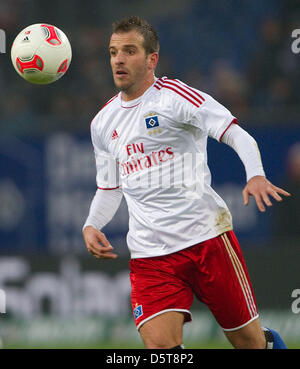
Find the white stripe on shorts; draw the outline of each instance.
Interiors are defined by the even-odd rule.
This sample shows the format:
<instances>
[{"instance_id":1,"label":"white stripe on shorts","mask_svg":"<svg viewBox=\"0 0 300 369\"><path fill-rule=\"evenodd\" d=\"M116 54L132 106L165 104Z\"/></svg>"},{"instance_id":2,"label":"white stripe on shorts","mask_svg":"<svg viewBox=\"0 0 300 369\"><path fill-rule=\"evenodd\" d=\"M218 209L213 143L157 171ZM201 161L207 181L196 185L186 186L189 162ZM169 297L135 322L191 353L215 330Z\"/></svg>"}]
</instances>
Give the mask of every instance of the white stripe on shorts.
<instances>
[{"instance_id":1,"label":"white stripe on shorts","mask_svg":"<svg viewBox=\"0 0 300 369\"><path fill-rule=\"evenodd\" d=\"M224 243L226 249L228 253L242 290L251 318L252 318L256 317L258 313L257 312L256 306L248 280L246 276L242 265L232 246L228 237L225 232L225 234L221 235L221 237Z\"/></svg>"}]
</instances>

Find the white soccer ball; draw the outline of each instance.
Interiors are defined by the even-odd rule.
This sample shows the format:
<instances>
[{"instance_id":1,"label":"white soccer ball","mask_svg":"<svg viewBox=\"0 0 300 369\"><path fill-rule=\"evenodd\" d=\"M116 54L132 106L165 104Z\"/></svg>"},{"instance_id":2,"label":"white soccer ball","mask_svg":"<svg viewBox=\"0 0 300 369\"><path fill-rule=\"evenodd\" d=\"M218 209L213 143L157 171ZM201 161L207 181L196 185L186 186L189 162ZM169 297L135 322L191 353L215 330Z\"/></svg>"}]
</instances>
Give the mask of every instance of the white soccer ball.
<instances>
[{"instance_id":1,"label":"white soccer ball","mask_svg":"<svg viewBox=\"0 0 300 369\"><path fill-rule=\"evenodd\" d=\"M63 76L69 68L72 56L72 52L70 43L65 33L55 26L41 23L29 26L19 33L12 44L11 53L11 59L14 67L19 75L29 82L36 84L48 84L54 82Z\"/></svg>"}]
</instances>

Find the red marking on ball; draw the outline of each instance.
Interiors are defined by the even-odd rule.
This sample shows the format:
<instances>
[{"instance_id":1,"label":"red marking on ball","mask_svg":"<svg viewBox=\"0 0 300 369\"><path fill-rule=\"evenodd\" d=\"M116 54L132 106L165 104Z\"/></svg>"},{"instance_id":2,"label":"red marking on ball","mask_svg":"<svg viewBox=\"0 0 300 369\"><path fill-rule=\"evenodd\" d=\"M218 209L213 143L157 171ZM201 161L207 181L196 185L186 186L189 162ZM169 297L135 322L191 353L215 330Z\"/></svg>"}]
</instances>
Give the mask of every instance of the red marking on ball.
<instances>
[{"instance_id":1,"label":"red marking on ball","mask_svg":"<svg viewBox=\"0 0 300 369\"><path fill-rule=\"evenodd\" d=\"M57 72L58 73L65 73L67 71L68 67L68 59L65 59L61 64L58 69Z\"/></svg>"},{"instance_id":2,"label":"red marking on ball","mask_svg":"<svg viewBox=\"0 0 300 369\"><path fill-rule=\"evenodd\" d=\"M62 43L57 34L54 26L45 24L41 25L41 27L43 27L47 29L49 33L49 35L46 39L46 41L52 45L58 46L59 45Z\"/></svg>"},{"instance_id":3,"label":"red marking on ball","mask_svg":"<svg viewBox=\"0 0 300 369\"><path fill-rule=\"evenodd\" d=\"M35 55L32 61L21 61L19 57L16 59L16 63L17 67L22 74L26 69L36 69L42 71L44 67L44 64L42 59L37 55Z\"/></svg>"}]
</instances>

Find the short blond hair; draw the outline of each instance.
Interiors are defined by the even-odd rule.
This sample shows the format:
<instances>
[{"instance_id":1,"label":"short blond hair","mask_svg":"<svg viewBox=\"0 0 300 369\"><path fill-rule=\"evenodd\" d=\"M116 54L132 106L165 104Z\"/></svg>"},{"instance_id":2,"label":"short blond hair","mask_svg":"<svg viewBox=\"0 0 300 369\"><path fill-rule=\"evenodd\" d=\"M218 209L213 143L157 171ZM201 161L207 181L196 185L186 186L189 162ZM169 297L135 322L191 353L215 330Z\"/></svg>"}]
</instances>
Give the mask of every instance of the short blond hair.
<instances>
[{"instance_id":1,"label":"short blond hair","mask_svg":"<svg viewBox=\"0 0 300 369\"><path fill-rule=\"evenodd\" d=\"M114 22L112 26L113 33L125 33L130 31L135 30L143 36L144 40L143 46L147 55L154 52L159 52L159 40L158 35L156 31L153 26L149 24L146 20L141 18L137 16L132 16L123 19L119 21Z\"/></svg>"}]
</instances>

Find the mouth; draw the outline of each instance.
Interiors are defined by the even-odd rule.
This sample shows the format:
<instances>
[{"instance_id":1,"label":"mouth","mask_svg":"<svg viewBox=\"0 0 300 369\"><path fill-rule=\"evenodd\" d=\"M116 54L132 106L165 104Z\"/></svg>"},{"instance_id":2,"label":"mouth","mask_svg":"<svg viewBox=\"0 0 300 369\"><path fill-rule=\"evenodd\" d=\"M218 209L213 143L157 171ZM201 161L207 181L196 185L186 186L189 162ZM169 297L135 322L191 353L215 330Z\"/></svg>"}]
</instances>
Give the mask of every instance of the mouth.
<instances>
[{"instance_id":1,"label":"mouth","mask_svg":"<svg viewBox=\"0 0 300 369\"><path fill-rule=\"evenodd\" d=\"M116 70L115 73L116 76L120 77L128 75L128 73L124 70Z\"/></svg>"}]
</instances>

